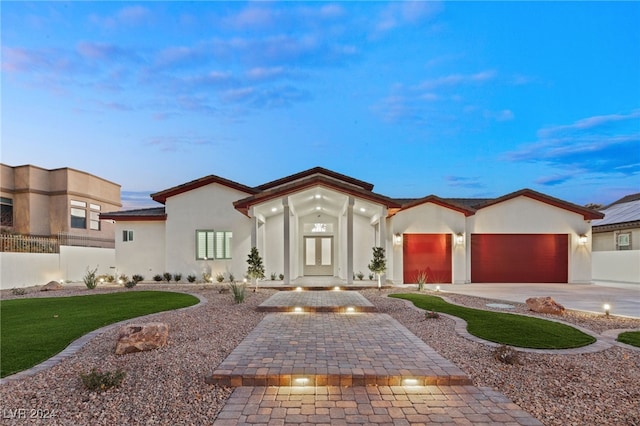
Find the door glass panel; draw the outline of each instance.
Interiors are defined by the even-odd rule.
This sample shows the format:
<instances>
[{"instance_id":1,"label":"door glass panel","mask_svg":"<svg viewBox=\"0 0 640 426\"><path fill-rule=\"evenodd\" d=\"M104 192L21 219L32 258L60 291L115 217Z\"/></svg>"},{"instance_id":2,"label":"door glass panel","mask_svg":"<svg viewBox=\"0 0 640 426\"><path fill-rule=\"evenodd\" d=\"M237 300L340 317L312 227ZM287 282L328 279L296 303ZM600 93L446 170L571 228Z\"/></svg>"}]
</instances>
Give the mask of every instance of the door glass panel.
<instances>
[{"instance_id":1,"label":"door glass panel","mask_svg":"<svg viewBox=\"0 0 640 426\"><path fill-rule=\"evenodd\" d=\"M306 249L305 264L308 265L314 265L316 264L315 255L316 257L315 245L316 243L315 238L307 238L305 239Z\"/></svg>"},{"instance_id":2,"label":"door glass panel","mask_svg":"<svg viewBox=\"0 0 640 426\"><path fill-rule=\"evenodd\" d=\"M321 265L325 266L326 265L330 265L332 264L331 257L331 238L322 238L321 250L322 256L321 261Z\"/></svg>"}]
</instances>

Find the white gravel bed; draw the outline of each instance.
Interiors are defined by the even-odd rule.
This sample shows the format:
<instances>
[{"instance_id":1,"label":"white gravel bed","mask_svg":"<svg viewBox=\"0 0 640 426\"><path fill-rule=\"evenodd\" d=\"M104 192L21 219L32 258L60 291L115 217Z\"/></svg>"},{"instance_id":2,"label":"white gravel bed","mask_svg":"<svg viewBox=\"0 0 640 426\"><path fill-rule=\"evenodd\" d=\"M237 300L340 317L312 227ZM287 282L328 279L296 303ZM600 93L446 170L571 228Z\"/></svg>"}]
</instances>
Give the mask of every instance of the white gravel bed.
<instances>
[{"instance_id":1,"label":"white gravel bed","mask_svg":"<svg viewBox=\"0 0 640 426\"><path fill-rule=\"evenodd\" d=\"M261 290L255 294L248 288L245 303L235 304L230 293L220 294L217 285L167 285L136 286L136 290L168 289L200 294L208 299L208 303L200 307L180 312L156 313L150 321L166 322L169 326L169 340L166 346L157 350L117 356L114 352L118 329L112 329L93 339L78 352L50 369L28 378L0 386L0 400L1 424L13 425L36 424L59 425L189 425L210 424L222 408L233 389L209 385L204 382L205 375L210 374L261 320L265 314L256 311L256 307L274 292L270 290ZM94 368L104 371L125 370L126 377L121 387L98 393L88 391L81 382L80 375L89 372ZM99 288L92 291L78 287L52 292L34 291L26 296L61 296L132 290ZM14 297L3 293L2 298Z\"/></svg>"},{"instance_id":2,"label":"white gravel bed","mask_svg":"<svg viewBox=\"0 0 640 426\"><path fill-rule=\"evenodd\" d=\"M598 353L574 355L564 355L519 353L521 365L506 365L494 359L491 348L468 340L455 333L453 320L445 318L426 320L423 312L407 308L404 301L386 297L387 291L368 290L363 292L381 312L388 313L441 354L464 370L477 386L488 386L503 393L546 425L640 425L640 351L614 347ZM640 320L568 311L561 319L599 333L609 329L640 329ZM453 301L472 307L487 309L486 304L498 301L460 295L442 294ZM507 310L495 309L504 312L530 313L524 304L509 303L517 307Z\"/></svg>"}]
</instances>

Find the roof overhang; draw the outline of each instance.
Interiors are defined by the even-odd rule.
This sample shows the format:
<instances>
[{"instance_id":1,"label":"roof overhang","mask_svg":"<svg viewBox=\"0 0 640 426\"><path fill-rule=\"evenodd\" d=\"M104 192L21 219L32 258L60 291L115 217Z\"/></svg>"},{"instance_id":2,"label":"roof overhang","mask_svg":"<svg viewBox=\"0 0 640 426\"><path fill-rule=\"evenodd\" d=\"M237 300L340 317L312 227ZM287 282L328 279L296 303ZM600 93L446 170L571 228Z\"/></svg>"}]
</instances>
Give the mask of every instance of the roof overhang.
<instances>
[{"instance_id":1,"label":"roof overhang","mask_svg":"<svg viewBox=\"0 0 640 426\"><path fill-rule=\"evenodd\" d=\"M258 190L247 186L215 175L210 175L205 177L191 181L187 183L180 185L152 194L151 197L154 201L165 204L167 199L170 197L196 189L213 183L220 184L247 194L254 194L260 191Z\"/></svg>"},{"instance_id":2,"label":"roof overhang","mask_svg":"<svg viewBox=\"0 0 640 426\"><path fill-rule=\"evenodd\" d=\"M463 214L467 217L475 214L475 209L469 208L450 201L445 200L437 196L433 195L429 195L429 196L418 199L403 205L399 211L402 211L428 203L430 203L449 209L456 211Z\"/></svg>"}]
</instances>

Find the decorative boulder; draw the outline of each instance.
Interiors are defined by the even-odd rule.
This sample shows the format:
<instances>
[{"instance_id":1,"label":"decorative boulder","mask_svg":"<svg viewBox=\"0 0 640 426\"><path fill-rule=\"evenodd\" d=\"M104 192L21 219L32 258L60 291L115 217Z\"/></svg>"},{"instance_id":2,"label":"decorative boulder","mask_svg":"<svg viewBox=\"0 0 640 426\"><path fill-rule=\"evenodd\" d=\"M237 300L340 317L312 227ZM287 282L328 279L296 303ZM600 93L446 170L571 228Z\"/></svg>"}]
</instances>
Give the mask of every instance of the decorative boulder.
<instances>
[{"instance_id":1,"label":"decorative boulder","mask_svg":"<svg viewBox=\"0 0 640 426\"><path fill-rule=\"evenodd\" d=\"M132 324L121 327L117 344L114 352L119 355L150 350L160 348L166 344L168 336L168 325L164 323L149 323L145 324Z\"/></svg>"},{"instance_id":2,"label":"decorative boulder","mask_svg":"<svg viewBox=\"0 0 640 426\"><path fill-rule=\"evenodd\" d=\"M51 291L62 290L63 286L60 282L56 281L50 281L50 282L43 286L40 290L41 291Z\"/></svg>"},{"instance_id":3,"label":"decorative boulder","mask_svg":"<svg viewBox=\"0 0 640 426\"><path fill-rule=\"evenodd\" d=\"M536 297L532 298L528 298L526 301L528 308L532 311L540 313L546 313L558 315L563 315L565 311L565 307L562 305L556 302L550 297Z\"/></svg>"}]
</instances>

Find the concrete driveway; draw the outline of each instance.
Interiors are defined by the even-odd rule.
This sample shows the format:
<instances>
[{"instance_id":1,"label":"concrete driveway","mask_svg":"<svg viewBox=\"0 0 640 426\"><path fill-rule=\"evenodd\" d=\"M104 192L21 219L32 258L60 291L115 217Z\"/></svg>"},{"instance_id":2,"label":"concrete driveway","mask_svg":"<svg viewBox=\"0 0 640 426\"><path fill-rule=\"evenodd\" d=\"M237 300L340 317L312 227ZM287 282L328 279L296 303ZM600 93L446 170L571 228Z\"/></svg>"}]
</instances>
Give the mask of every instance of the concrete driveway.
<instances>
[{"instance_id":1,"label":"concrete driveway","mask_svg":"<svg viewBox=\"0 0 640 426\"><path fill-rule=\"evenodd\" d=\"M628 284L617 284L599 283L586 285L574 284L522 284L502 283L496 284L486 283L484 284L440 284L440 288L443 293L449 292L501 300L524 303L527 298L550 296L568 309L592 312L603 313L603 307L605 303L610 305L612 315L619 315L640 318L640 285ZM436 284L430 284L425 287L435 291Z\"/></svg>"}]
</instances>

